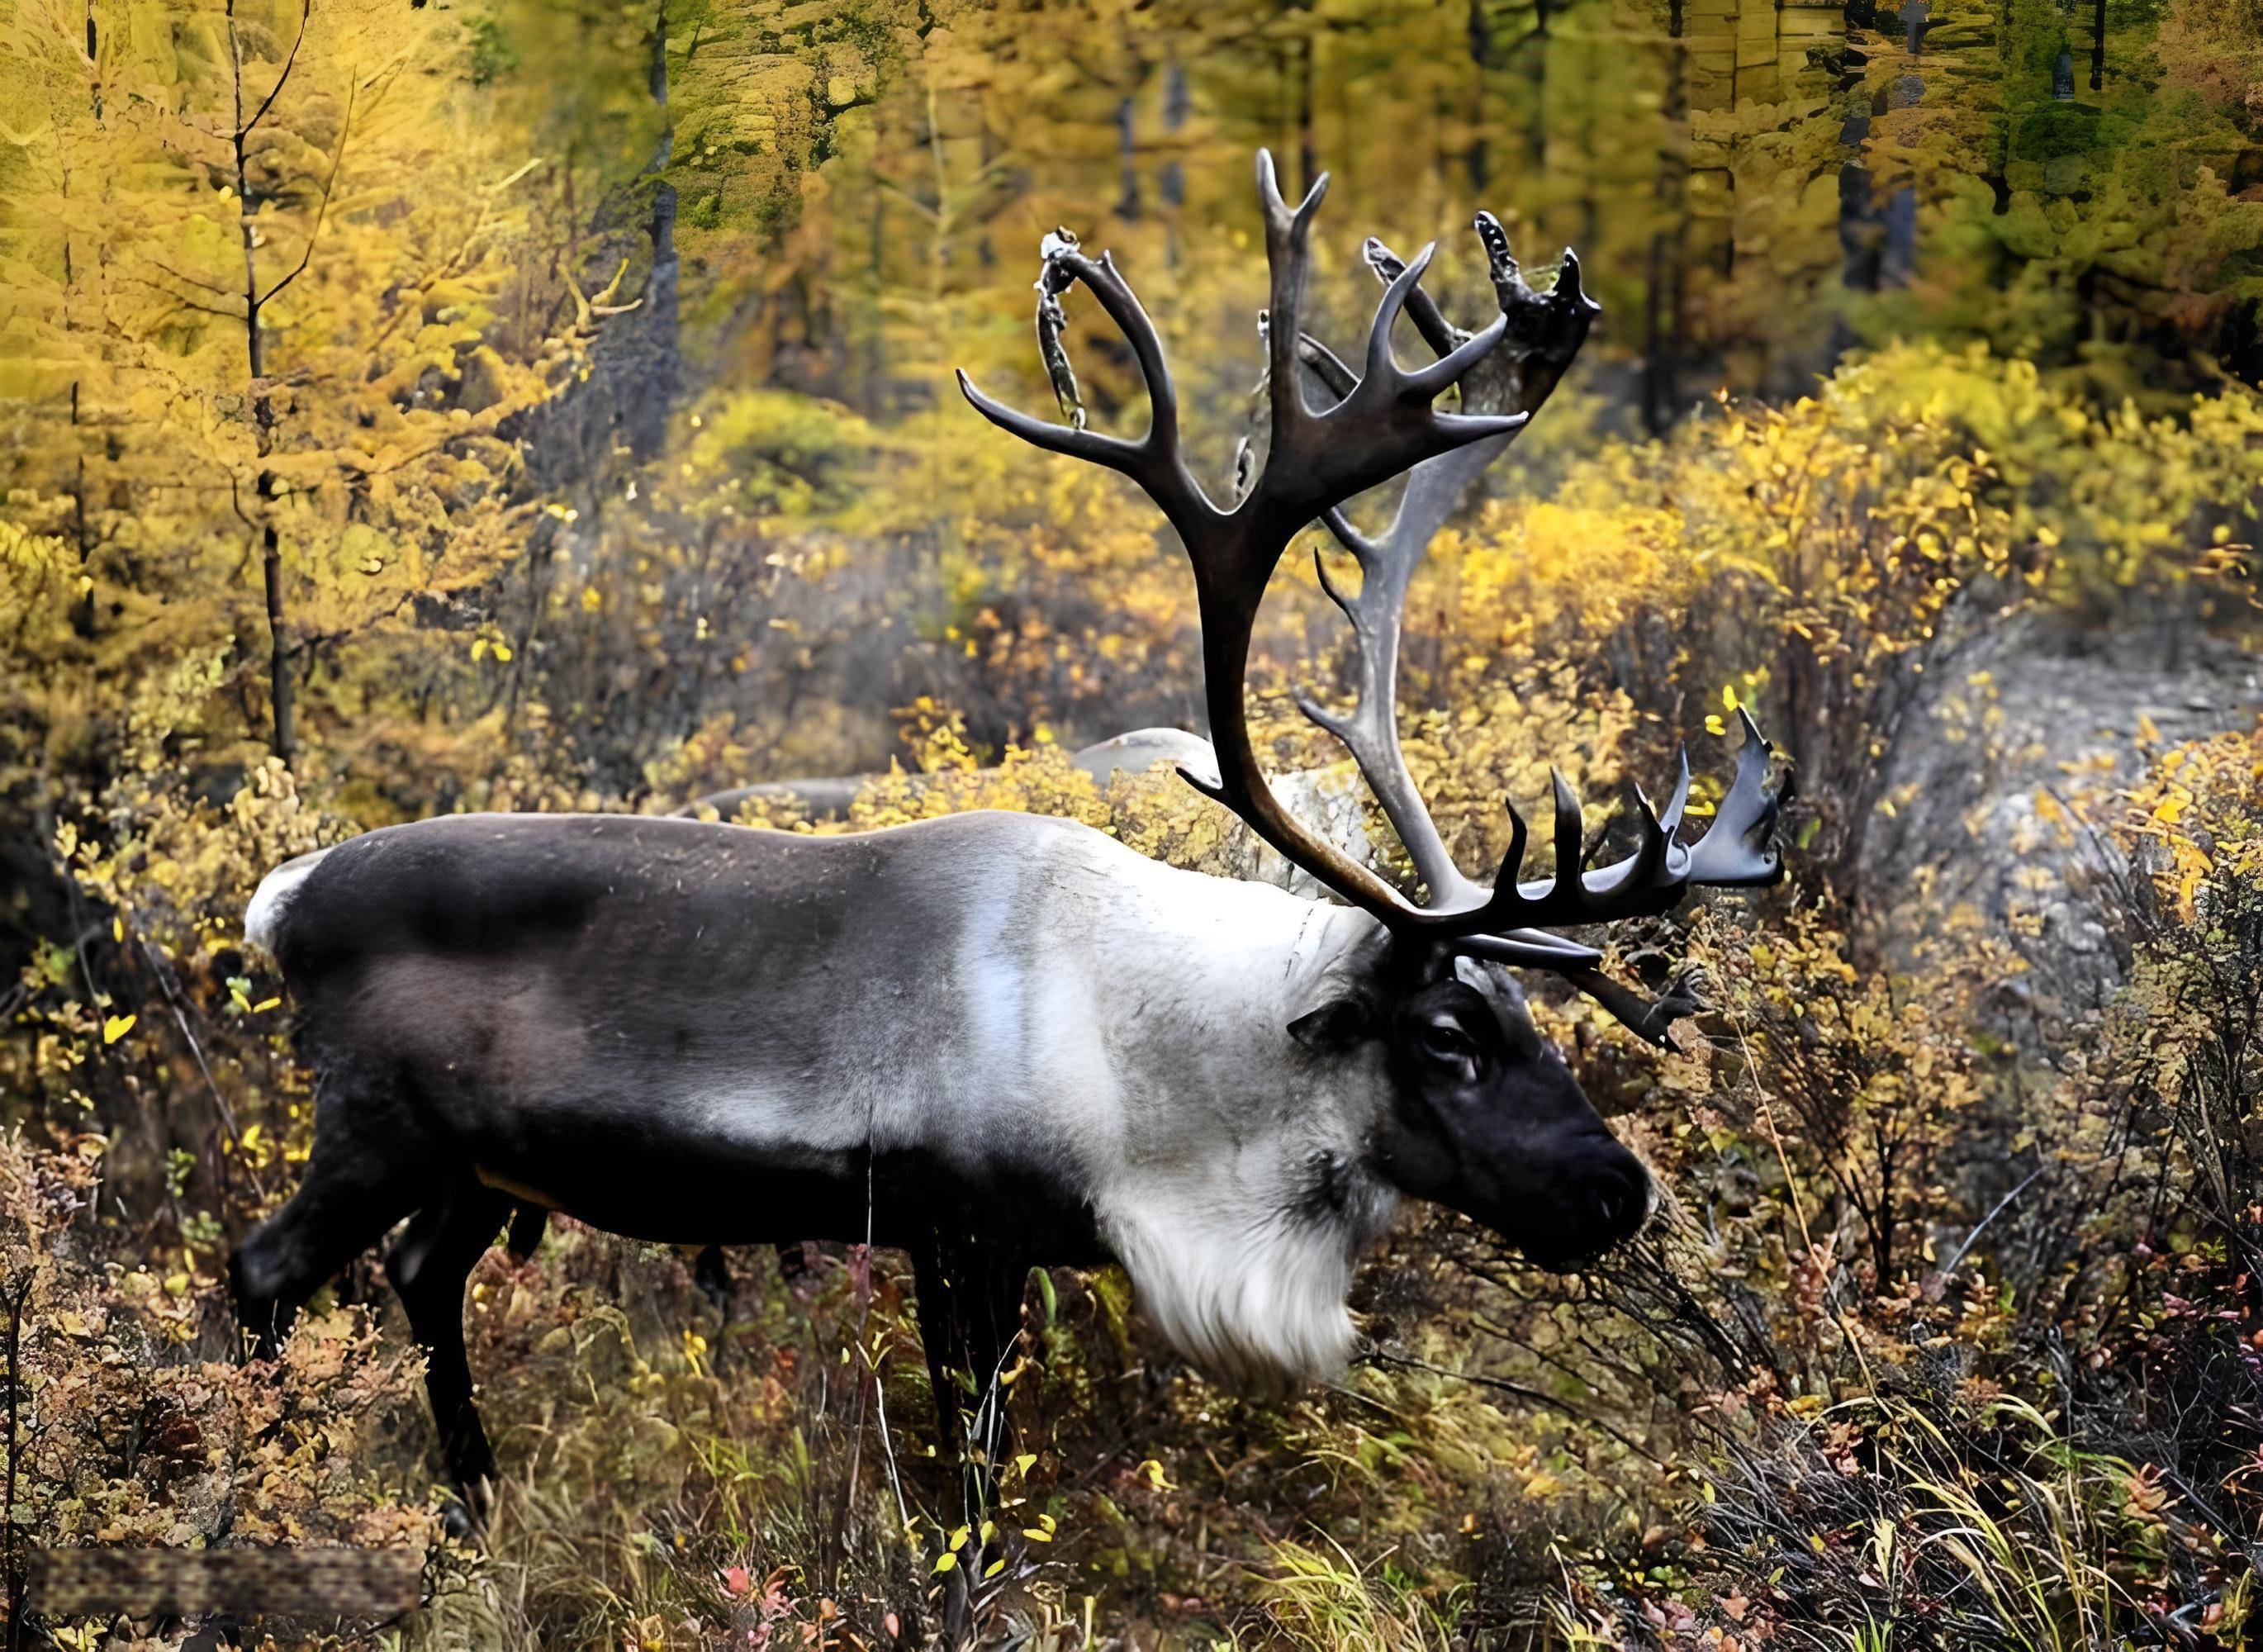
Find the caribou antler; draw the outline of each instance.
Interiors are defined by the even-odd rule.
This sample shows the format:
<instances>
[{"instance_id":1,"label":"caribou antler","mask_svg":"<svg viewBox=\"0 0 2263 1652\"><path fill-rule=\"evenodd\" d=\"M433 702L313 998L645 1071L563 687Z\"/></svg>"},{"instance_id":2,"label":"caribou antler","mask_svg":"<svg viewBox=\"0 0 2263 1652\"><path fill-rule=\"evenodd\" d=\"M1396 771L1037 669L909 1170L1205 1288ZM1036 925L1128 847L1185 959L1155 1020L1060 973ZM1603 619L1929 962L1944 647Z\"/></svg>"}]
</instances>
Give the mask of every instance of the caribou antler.
<instances>
[{"instance_id":1,"label":"caribou antler","mask_svg":"<svg viewBox=\"0 0 2263 1652\"><path fill-rule=\"evenodd\" d=\"M1512 845L1491 891L1465 878L1453 860L1405 764L1396 724L1396 676L1406 597L1433 536L1459 506L1477 478L1513 438L1511 432L1428 460L1411 474L1391 526L1377 539L1361 533L1338 508L1324 513L1328 528L1362 569L1360 591L1348 597L1316 553L1318 579L1353 624L1356 669L1356 696L1350 713L1335 714L1300 691L1299 709L1348 749L1402 843L1434 911L1487 914L1506 933L1468 936L1460 950L1561 970L1642 1035L1658 1043L1688 1001L1680 994L1653 1005L1588 967L1565 967L1562 939L1534 932L1543 925L1599 923L1666 910L1692 885L1768 882L1779 871L1767 844L1784 796L1766 789L1768 747L1749 719L1736 782L1705 838L1686 850L1673 841L1690 790L1685 755L1673 799L1661 819L1637 791L1638 849L1629 859L1594 871L1583 871L1584 815L1560 774L1555 779L1557 873L1553 880L1518 880L1527 829L1511 807ZM1476 223L1507 330L1503 343L1461 381L1463 407L1477 413L1532 415L1547 397L1580 348L1600 307L1584 294L1577 256L1566 250L1555 285L1541 293L1526 285L1498 219L1482 213ZM1419 291L1406 311L1428 346L1443 355L1466 337ZM1309 372L1340 395L1349 371L1319 341L1305 337L1299 357ZM1363 249L1369 266L1387 284L1406 267L1387 246L1371 237Z\"/></svg>"},{"instance_id":2,"label":"caribou antler","mask_svg":"<svg viewBox=\"0 0 2263 1652\"><path fill-rule=\"evenodd\" d=\"M1123 330L1140 366L1152 408L1148 433L1136 441L1033 418L990 400L960 373L961 390L987 418L1038 446L1121 470L1150 494L1178 533L1195 572L1217 777L1186 774L1189 782L1241 816L1262 838L1341 896L1396 929L1507 961L1590 975L1599 953L1537 930L1663 912L1695 884L1758 884L1780 875L1771 831L1785 793L1768 789L1769 748L1749 721L1736 779L1704 837L1687 847L1674 840L1690 791L1687 762L1662 818L1638 790L1636 851L1607 867L1585 868L1581 808L1559 774L1555 784L1555 875L1519 880L1527 828L1511 808L1511 848L1492 888L1477 886L1456 867L1406 768L1394 723L1397 662L1406 593L1430 538L1558 380L1596 314L1568 250L1556 285L1541 293L1526 286L1496 219L1477 221L1502 313L1474 336L1454 330L1420 286L1435 243L1405 263L1372 239L1364 252L1385 286L1357 373L1301 328L1312 221L1327 185L1325 174L1293 210L1280 195L1270 155L1261 151L1257 170L1271 283L1265 321L1269 441L1262 472L1248 477L1240 454L1236 491L1228 509L1213 504L1183 462L1175 397L1158 333L1110 258L1088 259L1064 233L1048 238L1039 289L1039 336L1057 391L1074 381L1057 361L1060 295L1081 281ZM1270 792L1252 744L1243 689L1254 620L1269 579L1293 537L1321 518L1363 566L1362 591L1348 598L1321 569L1322 583L1352 620L1359 648L1359 692L1352 712L1340 717L1300 695L1305 713L1345 743L1406 845L1429 897L1421 905L1311 832ZM1377 540L1358 533L1340 510L1351 496L1399 474L1411 473L1393 526ZM1404 311L1439 359L1409 370L1392 354L1391 330ZM1308 372L1335 399L1316 410L1304 391ZM1464 411L1440 413L1432 402L1458 384Z\"/></svg>"},{"instance_id":3,"label":"caribou antler","mask_svg":"<svg viewBox=\"0 0 2263 1652\"><path fill-rule=\"evenodd\" d=\"M1325 174L1293 210L1280 194L1270 153L1260 152L1256 169L1269 267L1269 446L1264 468L1227 510L1214 505L1185 467L1175 397L1158 332L1109 257L1091 260L1059 235L1049 249L1040 301L1066 288L1057 272L1087 286L1124 334L1140 366L1152 409L1148 432L1136 441L1035 418L993 401L960 373L961 391L985 417L1038 446L1102 464L1130 476L1158 504L1178 533L1194 569L1204 648L1206 706L1220 771L1216 783L1189 774L1189 780L1246 820L1262 839L1345 899L1393 924L1422 914L1401 892L1315 835L1269 791L1254 750L1242 694L1252 631L1267 583L1291 540L1308 524L1351 496L1442 453L1515 431L1523 417L1442 414L1431 404L1504 338L1507 315L1420 369L1403 368L1391 351L1390 330L1414 292L1435 250L1428 246L1387 285L1370 328L1362 371L1332 405L1315 410L1303 395L1297 366L1312 221L1327 186ZM1563 945L1565 957L1593 958L1589 950Z\"/></svg>"},{"instance_id":4,"label":"caribou antler","mask_svg":"<svg viewBox=\"0 0 2263 1652\"><path fill-rule=\"evenodd\" d=\"M1405 765L1396 724L1396 675L1406 596L1432 538L1459 507L1476 480L1514 439L1514 430L1427 460L1411 473L1392 525L1378 540L1357 532L1338 506L1323 513L1331 533L1361 567L1362 583L1357 597L1346 597L1316 552L1315 567L1320 583L1353 624L1359 676L1353 710L1339 717L1300 690L1296 700L1305 714L1342 743L1370 784L1434 903L1468 904L1479 895L1457 868ZM1498 220L1486 212L1475 221L1501 308L1505 342L1463 379L1464 408L1529 420L1576 354L1599 308L1580 291L1577 259L1567 252L1562 278L1546 294L1525 286ZM1427 344L1443 357L1468 337L1448 322L1427 293L1416 291L1406 312ZM1348 371L1318 341L1305 337L1300 354L1306 366L1340 396L1348 392ZM1386 285L1401 278L1406 264L1380 241L1370 237L1363 250L1366 263Z\"/></svg>"}]
</instances>

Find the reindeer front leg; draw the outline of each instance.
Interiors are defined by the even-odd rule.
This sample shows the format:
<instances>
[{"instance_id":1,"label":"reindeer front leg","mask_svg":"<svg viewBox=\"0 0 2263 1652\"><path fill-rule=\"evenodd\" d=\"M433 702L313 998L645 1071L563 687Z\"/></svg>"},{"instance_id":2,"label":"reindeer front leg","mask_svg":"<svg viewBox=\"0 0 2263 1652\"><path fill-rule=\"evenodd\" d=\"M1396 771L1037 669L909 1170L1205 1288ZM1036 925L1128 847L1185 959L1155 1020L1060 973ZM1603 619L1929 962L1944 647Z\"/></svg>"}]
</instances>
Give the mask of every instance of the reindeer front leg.
<instances>
[{"instance_id":1,"label":"reindeer front leg","mask_svg":"<svg viewBox=\"0 0 2263 1652\"><path fill-rule=\"evenodd\" d=\"M972 1533L945 1578L944 1641L952 1648L973 1645L975 1605L990 1556L978 1533L996 1508L997 1469L1009 1447L1004 1374L1011 1367L1022 1330L1023 1306L1030 1264L1019 1256L983 1242L946 1236L940 1231L911 1250L921 1330L933 1388L946 1525L955 1516Z\"/></svg>"}]
</instances>

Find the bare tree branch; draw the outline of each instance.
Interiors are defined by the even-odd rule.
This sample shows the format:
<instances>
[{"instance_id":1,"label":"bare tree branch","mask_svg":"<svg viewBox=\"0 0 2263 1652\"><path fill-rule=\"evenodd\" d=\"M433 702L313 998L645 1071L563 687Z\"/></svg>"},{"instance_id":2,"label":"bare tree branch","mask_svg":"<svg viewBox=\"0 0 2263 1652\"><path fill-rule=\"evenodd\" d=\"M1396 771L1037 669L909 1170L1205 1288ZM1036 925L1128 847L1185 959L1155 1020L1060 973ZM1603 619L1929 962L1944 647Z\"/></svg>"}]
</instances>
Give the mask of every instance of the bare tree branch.
<instances>
[{"instance_id":1,"label":"bare tree branch","mask_svg":"<svg viewBox=\"0 0 2263 1652\"><path fill-rule=\"evenodd\" d=\"M300 260L293 269L257 300L255 308L263 308L307 269L326 221L328 208L350 133L358 87L350 89L344 119L318 208L316 221L309 235Z\"/></svg>"},{"instance_id":2,"label":"bare tree branch","mask_svg":"<svg viewBox=\"0 0 2263 1652\"><path fill-rule=\"evenodd\" d=\"M231 288L207 281L177 270L158 259L152 257L148 260L151 265L170 278L233 300L239 295Z\"/></svg>"},{"instance_id":3,"label":"bare tree branch","mask_svg":"<svg viewBox=\"0 0 2263 1652\"><path fill-rule=\"evenodd\" d=\"M302 8L298 33L275 85L249 120L240 126L234 136L238 140L248 137L267 113L292 75L297 54L304 39L311 12L311 0L302 0ZM231 31L234 23L231 11Z\"/></svg>"}]
</instances>

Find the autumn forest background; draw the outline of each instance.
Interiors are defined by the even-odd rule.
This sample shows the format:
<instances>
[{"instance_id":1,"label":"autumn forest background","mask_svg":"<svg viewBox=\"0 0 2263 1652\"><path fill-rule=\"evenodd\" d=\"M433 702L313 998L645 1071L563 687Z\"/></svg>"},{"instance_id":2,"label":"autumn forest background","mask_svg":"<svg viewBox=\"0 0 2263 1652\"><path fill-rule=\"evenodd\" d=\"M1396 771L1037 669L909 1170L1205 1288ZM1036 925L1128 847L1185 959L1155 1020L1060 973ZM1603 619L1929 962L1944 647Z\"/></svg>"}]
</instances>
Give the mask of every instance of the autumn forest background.
<instances>
[{"instance_id":1,"label":"autumn forest background","mask_svg":"<svg viewBox=\"0 0 2263 1652\"><path fill-rule=\"evenodd\" d=\"M830 832L980 805L1072 813L1182 865L1251 870L1233 822L1166 773L1092 778L1068 753L1144 724L1201 728L1191 583L1152 508L1118 479L1024 449L963 406L953 366L1030 408L1050 402L1029 326L1040 237L1058 224L1113 250L1170 340L1197 465L1222 478L1254 414L1264 278L1249 156L1270 145L1292 187L1329 170L1315 303L1341 348L1374 301L1359 238L1442 244L1429 286L1471 325L1491 300L1469 220L1495 211L1536 283L1573 246L1604 316L1565 385L1436 547L1411 605L1401 719L1410 759L1465 867L1492 865L1555 762L1596 799L1660 774L1681 739L1717 774L1724 718L1752 707L1800 774L1783 888L1704 900L1616 941L1614 968L1656 985L1695 962L1708 1006L1661 1054L1581 1001L1535 983L1538 1014L1671 1196L1635 1248L1579 1276L1544 1275L1457 1217L1413 1212L1358 1288L1370 1351L1340 1385L1277 1405L1231 1399L1146 1342L1120 1274L1056 1270L1032 1281L1001 1566L983 1584L986 1633L1023 1648L2233 1648L2263 1625L2263 625L2249 547L2263 464L2263 10L2255 0L1312 0L1307 4L814 0L0 0L0 1313L8 1645L178 1647L208 1625L45 1617L23 1595L33 1544L387 1543L426 1552L426 1607L401 1620L223 1625L245 1645L652 1648L916 1644L963 1531L932 1464L928 1384L901 1257L835 1248L734 1253L719 1290L682 1256L556 1224L535 1257L482 1263L466 1315L508 1482L482 1538L449 1536L414 1352L372 1257L319 1301L278 1365L239 1362L226 1251L293 1183L312 1100L277 978L240 934L251 887L282 858L382 824L458 809L698 810ZM1289 693L1341 685L1347 634L1301 553L1275 579L1252 693L1276 770L1348 772ZM1074 298L1069 343L1096 422L1137 430L1144 401L1128 351Z\"/></svg>"}]
</instances>

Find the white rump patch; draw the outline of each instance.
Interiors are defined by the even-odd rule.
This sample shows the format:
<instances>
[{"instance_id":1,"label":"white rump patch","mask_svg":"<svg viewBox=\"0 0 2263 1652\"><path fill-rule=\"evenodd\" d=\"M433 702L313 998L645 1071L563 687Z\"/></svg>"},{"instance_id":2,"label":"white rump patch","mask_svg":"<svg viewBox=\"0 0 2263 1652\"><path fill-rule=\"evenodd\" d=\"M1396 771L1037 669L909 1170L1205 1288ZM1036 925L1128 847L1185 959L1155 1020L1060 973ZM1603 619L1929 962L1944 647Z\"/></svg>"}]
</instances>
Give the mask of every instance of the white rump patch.
<instances>
[{"instance_id":1,"label":"white rump patch","mask_svg":"<svg viewBox=\"0 0 2263 1652\"><path fill-rule=\"evenodd\" d=\"M300 885L330 851L323 849L294 858L267 874L257 889L245 914L246 940L273 956L277 954L282 921Z\"/></svg>"}]
</instances>

